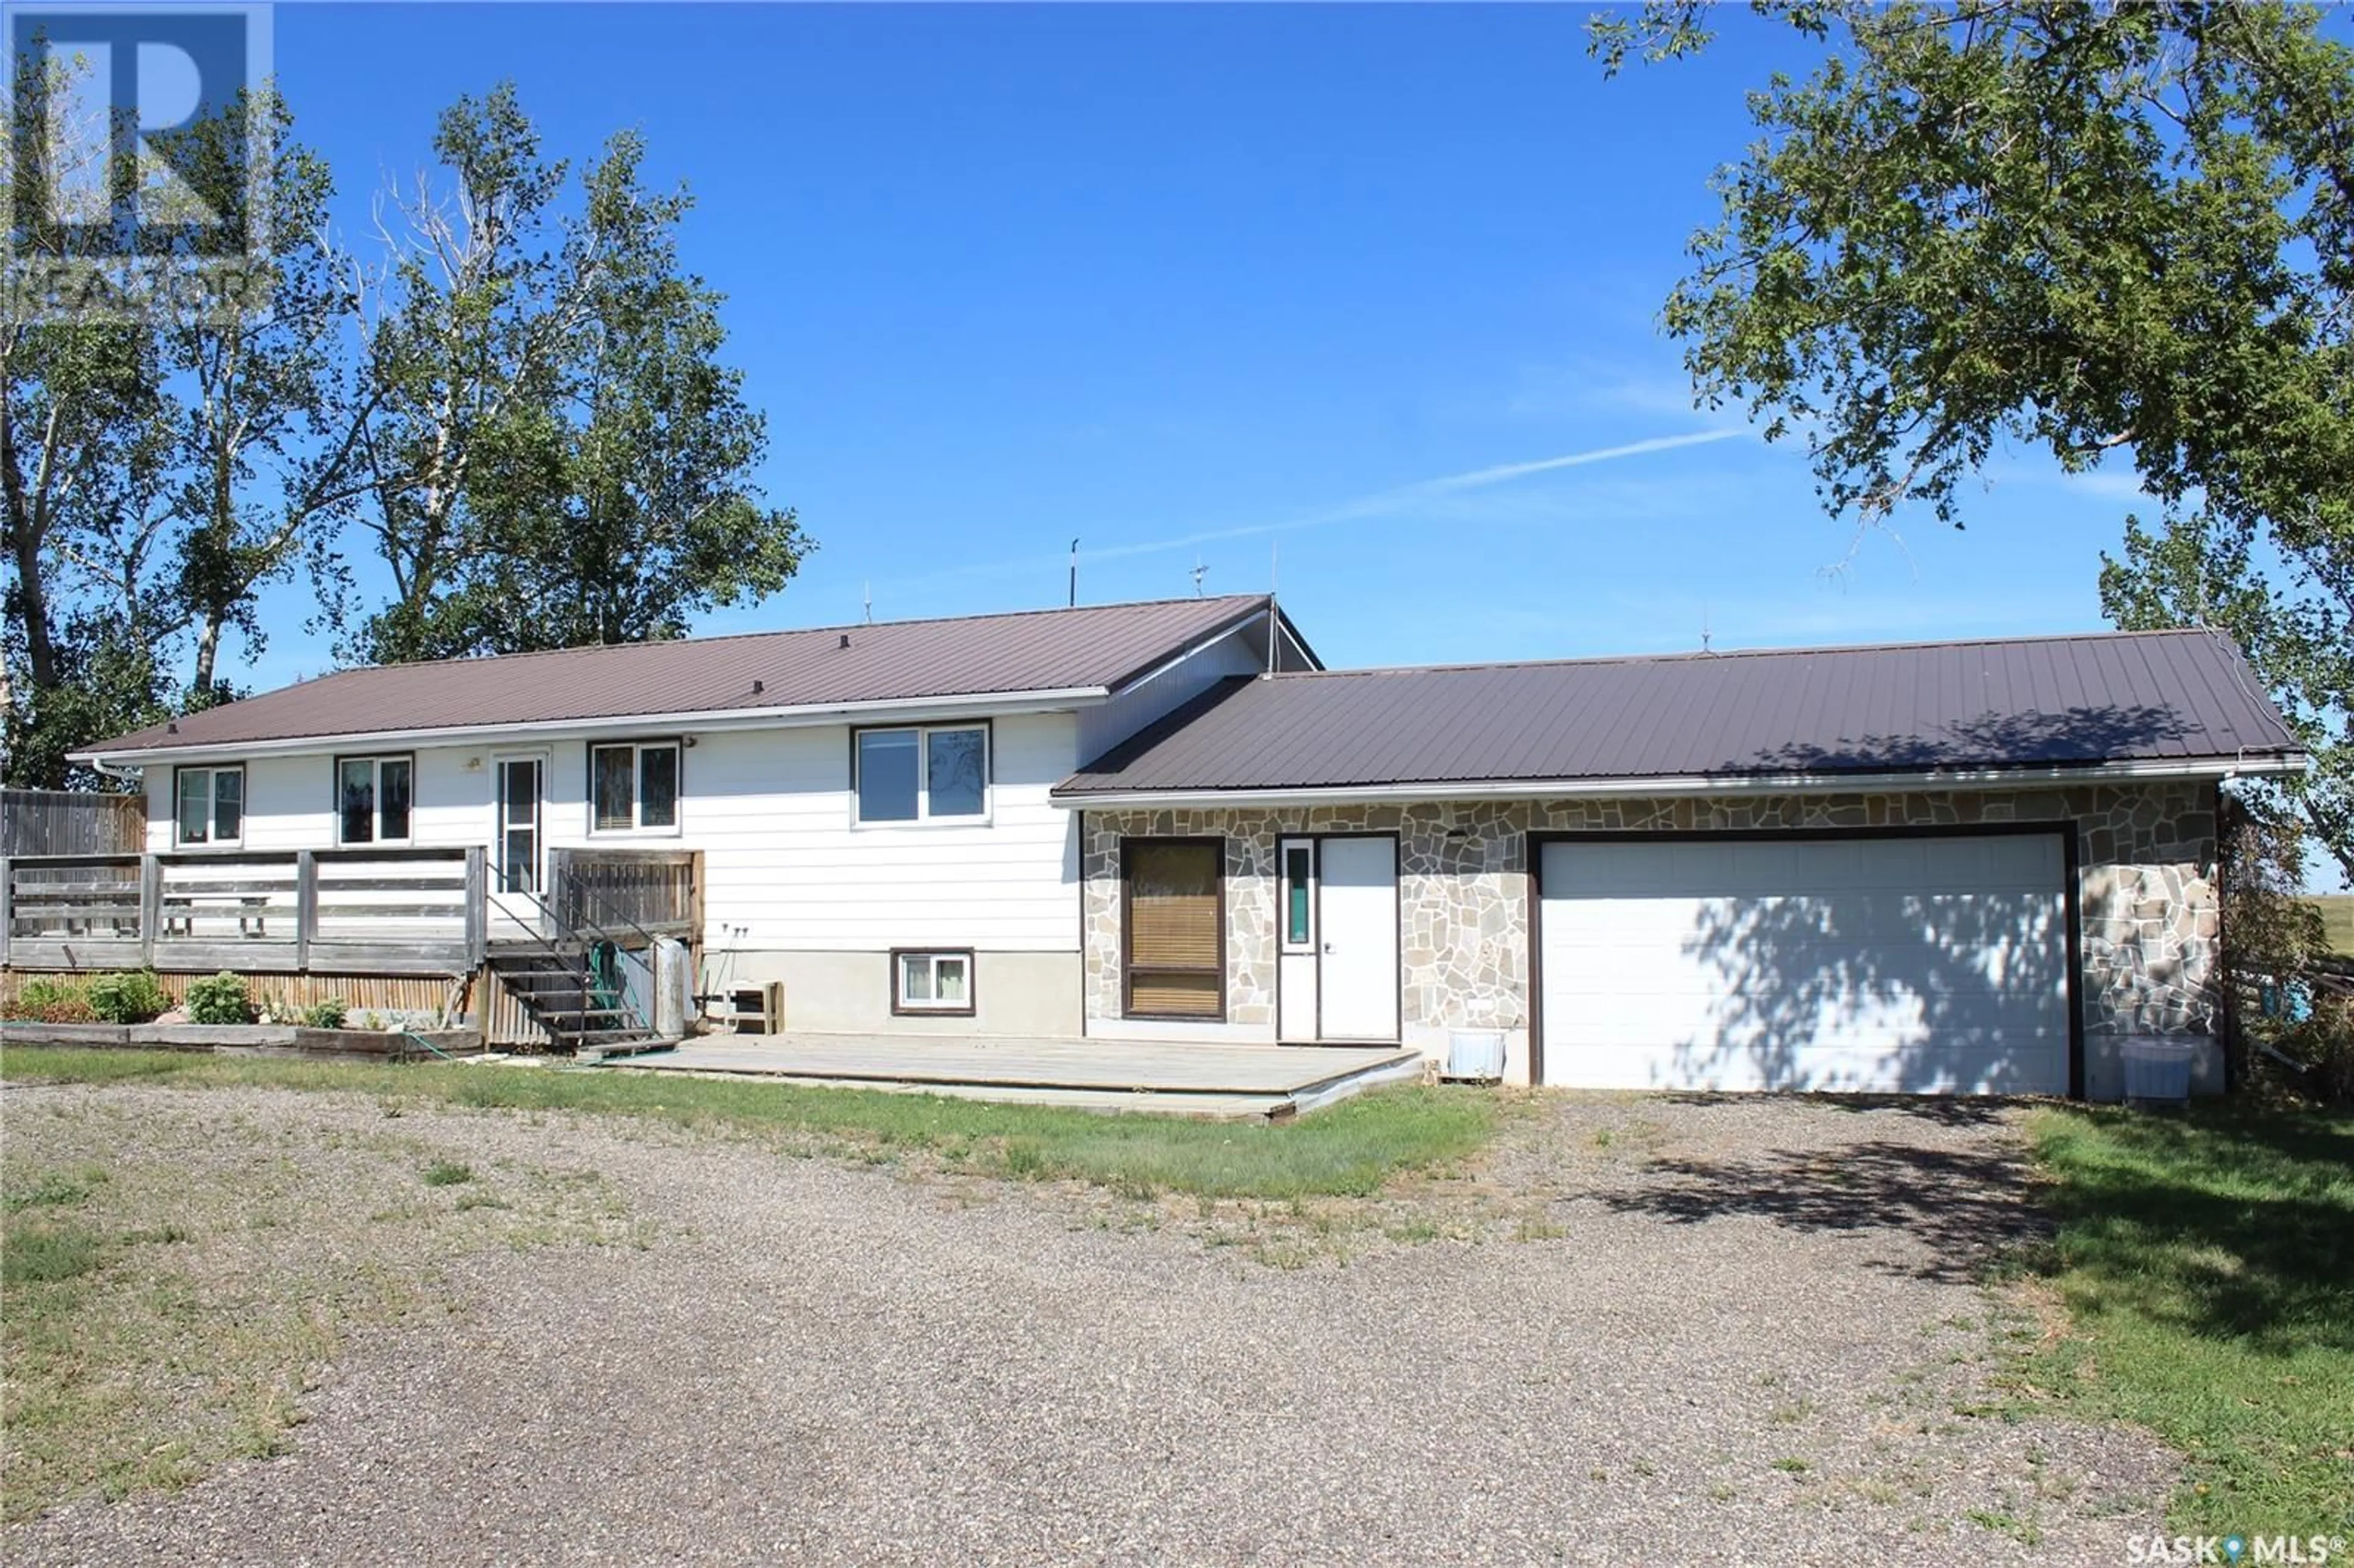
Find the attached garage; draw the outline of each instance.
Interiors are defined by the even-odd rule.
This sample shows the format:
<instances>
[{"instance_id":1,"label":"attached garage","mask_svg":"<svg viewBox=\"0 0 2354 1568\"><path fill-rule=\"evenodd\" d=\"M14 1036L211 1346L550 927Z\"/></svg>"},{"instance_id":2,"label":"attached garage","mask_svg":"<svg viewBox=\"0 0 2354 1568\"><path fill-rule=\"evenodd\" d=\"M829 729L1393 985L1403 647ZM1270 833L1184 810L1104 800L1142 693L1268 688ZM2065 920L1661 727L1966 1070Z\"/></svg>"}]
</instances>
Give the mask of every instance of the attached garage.
<instances>
[{"instance_id":1,"label":"attached garage","mask_svg":"<svg viewBox=\"0 0 2354 1568\"><path fill-rule=\"evenodd\" d=\"M2233 780L2296 773L2307 758L2230 641L2202 630L1249 676L1210 689L1058 785L1055 798L1078 810L1088 1032L1300 1044L1330 1038L1359 1005L1437 1062L1490 1063L1500 1036L1506 1082L1637 1089L2121 1097L2126 1043L2158 1036L2194 1045L2200 1082L2225 1080L2221 842ZM1126 858L1138 840L1193 836L1224 844L1218 1016L1140 1022L1121 969ZM1318 846L1363 840L1396 846L1352 940L1317 914Z\"/></svg>"},{"instance_id":2,"label":"attached garage","mask_svg":"<svg viewBox=\"0 0 2354 1568\"><path fill-rule=\"evenodd\" d=\"M1990 1094L2069 1093L2071 1082L2067 858L2063 836L2052 831L1923 836L1704 836L1542 840L1536 844L1542 1083L1577 1087Z\"/></svg>"}]
</instances>

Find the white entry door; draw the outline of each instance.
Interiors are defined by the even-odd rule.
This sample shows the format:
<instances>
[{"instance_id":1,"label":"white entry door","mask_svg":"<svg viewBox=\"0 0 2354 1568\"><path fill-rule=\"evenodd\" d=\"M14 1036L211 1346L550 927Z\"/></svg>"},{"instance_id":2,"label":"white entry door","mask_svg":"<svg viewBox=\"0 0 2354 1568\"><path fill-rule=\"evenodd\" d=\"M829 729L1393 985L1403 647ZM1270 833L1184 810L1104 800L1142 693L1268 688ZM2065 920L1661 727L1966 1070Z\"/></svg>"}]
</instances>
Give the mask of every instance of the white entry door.
<instances>
[{"instance_id":1,"label":"white entry door","mask_svg":"<svg viewBox=\"0 0 2354 1568\"><path fill-rule=\"evenodd\" d=\"M1399 1033L1399 932L1396 842L1389 836L1326 838L1320 841L1318 891L1320 1035L1326 1040L1394 1041Z\"/></svg>"},{"instance_id":2,"label":"white entry door","mask_svg":"<svg viewBox=\"0 0 2354 1568\"><path fill-rule=\"evenodd\" d=\"M1552 842L1542 848L1541 948L1543 1082L1581 1087L1938 1093L2067 1093L2070 1031L2064 849L2056 833L1940 837Z\"/></svg>"},{"instance_id":3,"label":"white entry door","mask_svg":"<svg viewBox=\"0 0 2354 1568\"><path fill-rule=\"evenodd\" d=\"M497 829L495 850L496 885L500 892L535 894L542 888L544 758L534 754L496 758L494 761Z\"/></svg>"}]
</instances>

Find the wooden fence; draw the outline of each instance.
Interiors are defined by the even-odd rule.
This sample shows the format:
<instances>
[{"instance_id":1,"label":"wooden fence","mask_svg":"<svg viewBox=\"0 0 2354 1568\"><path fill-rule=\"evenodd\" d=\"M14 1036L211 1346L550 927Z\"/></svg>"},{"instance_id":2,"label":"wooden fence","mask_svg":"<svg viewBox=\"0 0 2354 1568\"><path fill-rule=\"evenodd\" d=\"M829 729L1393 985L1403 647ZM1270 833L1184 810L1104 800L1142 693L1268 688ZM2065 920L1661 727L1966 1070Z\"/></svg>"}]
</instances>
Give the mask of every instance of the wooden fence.
<instances>
[{"instance_id":1,"label":"wooden fence","mask_svg":"<svg viewBox=\"0 0 2354 1568\"><path fill-rule=\"evenodd\" d=\"M0 855L136 855L145 848L146 810L143 795L10 788L0 790Z\"/></svg>"}]
</instances>

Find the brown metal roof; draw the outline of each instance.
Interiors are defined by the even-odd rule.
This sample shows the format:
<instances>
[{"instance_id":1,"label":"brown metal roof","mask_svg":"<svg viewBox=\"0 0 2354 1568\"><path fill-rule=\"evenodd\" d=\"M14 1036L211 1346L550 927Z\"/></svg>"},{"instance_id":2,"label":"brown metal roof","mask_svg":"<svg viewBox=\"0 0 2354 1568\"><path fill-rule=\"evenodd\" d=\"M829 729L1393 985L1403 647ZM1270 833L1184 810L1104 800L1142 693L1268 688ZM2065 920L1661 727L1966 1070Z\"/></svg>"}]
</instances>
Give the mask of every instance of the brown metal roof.
<instances>
[{"instance_id":1,"label":"brown metal roof","mask_svg":"<svg viewBox=\"0 0 2354 1568\"><path fill-rule=\"evenodd\" d=\"M103 754L380 733L902 701L1120 686L1203 638L1264 612L1263 596L1230 596L751 634L365 668L340 672L95 744L87 751Z\"/></svg>"},{"instance_id":2,"label":"brown metal roof","mask_svg":"<svg viewBox=\"0 0 2354 1568\"><path fill-rule=\"evenodd\" d=\"M1093 762L1058 787L1058 795L1235 790L1336 789L1383 785L1978 769L2237 757L2269 759L2301 749L2233 645L2220 635L2197 630L1279 675L1228 683Z\"/></svg>"}]
</instances>

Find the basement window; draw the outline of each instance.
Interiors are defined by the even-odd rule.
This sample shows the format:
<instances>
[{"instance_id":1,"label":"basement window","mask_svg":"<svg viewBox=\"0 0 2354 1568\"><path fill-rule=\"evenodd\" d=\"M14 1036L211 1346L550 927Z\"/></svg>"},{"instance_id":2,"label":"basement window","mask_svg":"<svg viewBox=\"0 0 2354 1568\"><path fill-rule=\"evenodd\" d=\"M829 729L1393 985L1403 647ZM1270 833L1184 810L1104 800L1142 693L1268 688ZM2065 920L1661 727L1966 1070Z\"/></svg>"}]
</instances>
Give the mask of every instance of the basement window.
<instances>
[{"instance_id":1,"label":"basement window","mask_svg":"<svg viewBox=\"0 0 2354 1568\"><path fill-rule=\"evenodd\" d=\"M970 1015L974 1012L972 979L973 955L970 950L920 951L901 949L892 953L895 980L894 1013Z\"/></svg>"}]
</instances>

